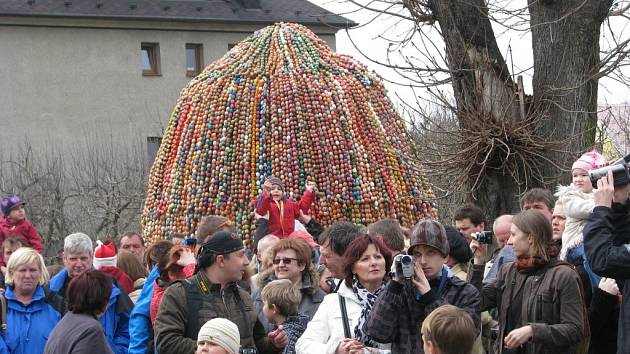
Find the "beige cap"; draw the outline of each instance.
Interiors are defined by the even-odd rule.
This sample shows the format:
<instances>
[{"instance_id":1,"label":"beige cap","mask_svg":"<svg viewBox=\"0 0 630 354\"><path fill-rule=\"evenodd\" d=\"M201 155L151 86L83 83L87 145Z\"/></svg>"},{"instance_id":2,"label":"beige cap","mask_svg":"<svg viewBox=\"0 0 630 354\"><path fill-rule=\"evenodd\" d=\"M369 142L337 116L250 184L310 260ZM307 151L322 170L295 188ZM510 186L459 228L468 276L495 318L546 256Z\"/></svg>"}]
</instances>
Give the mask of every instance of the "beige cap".
<instances>
[{"instance_id":1,"label":"beige cap","mask_svg":"<svg viewBox=\"0 0 630 354\"><path fill-rule=\"evenodd\" d=\"M214 318L205 323L201 328L198 335L197 342L206 341L214 343L222 347L230 354L238 354L240 346L240 334L237 326L230 320L223 318Z\"/></svg>"}]
</instances>

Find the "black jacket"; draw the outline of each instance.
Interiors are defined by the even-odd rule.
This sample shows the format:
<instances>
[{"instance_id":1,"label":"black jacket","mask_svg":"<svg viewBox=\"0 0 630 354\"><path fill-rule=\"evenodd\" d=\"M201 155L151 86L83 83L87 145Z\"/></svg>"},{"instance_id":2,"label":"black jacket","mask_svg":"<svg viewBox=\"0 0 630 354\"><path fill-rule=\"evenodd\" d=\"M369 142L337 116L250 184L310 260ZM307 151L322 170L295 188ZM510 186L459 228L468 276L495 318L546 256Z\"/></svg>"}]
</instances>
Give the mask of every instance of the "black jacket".
<instances>
[{"instance_id":1,"label":"black jacket","mask_svg":"<svg viewBox=\"0 0 630 354\"><path fill-rule=\"evenodd\" d=\"M618 297L610 294L598 288L596 288L593 292L589 310L589 321L591 333L589 353L594 354L615 354L617 351L617 334L618 328L619 306Z\"/></svg>"},{"instance_id":2,"label":"black jacket","mask_svg":"<svg viewBox=\"0 0 630 354\"><path fill-rule=\"evenodd\" d=\"M630 200L626 200L625 204L614 203L611 208L600 206L595 207L589 218L584 230L584 243L586 254L592 269L598 275L615 279L624 297L620 310L617 343L617 353L630 353L630 338L628 334L630 330L630 216Z\"/></svg>"}]
</instances>

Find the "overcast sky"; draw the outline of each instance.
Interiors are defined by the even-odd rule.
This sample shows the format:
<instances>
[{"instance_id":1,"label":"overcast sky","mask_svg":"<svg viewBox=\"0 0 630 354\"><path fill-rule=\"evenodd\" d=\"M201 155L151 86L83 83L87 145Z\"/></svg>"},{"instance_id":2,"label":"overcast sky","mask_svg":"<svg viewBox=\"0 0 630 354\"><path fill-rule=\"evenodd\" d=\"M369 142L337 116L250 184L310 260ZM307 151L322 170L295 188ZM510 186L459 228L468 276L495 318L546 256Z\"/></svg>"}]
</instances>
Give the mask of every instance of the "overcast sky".
<instances>
[{"instance_id":1,"label":"overcast sky","mask_svg":"<svg viewBox=\"0 0 630 354\"><path fill-rule=\"evenodd\" d=\"M339 31L337 37L337 52L351 55L365 64L385 79L391 100L397 100L397 96L408 102L413 102L415 96L427 97L426 91L416 90L416 94L407 87L386 82L389 80L397 82L404 82L392 70L374 63L365 56L376 60L385 61L389 41L378 37L396 38L408 32L411 24L387 15L373 21L374 14L367 11L353 12L354 6L341 0L308 0L330 11L345 16L363 25L359 28L348 31ZM526 93L531 94L531 68L533 61L531 46L531 37L527 31L519 32L507 30L503 27L493 24L494 31L497 37L499 46L508 65L515 72L522 72ZM599 99L600 104L615 104L626 103L630 101L630 90L627 85L622 84L607 78L600 80ZM610 23L610 27L619 36L623 38L630 37L629 21L622 18L616 18ZM444 46L438 35L434 35L436 48L427 51L444 52ZM612 37L610 35L602 35L602 49ZM510 6L517 2L507 0L495 0L495 4L503 1ZM406 50L407 55L413 55L412 51Z\"/></svg>"}]
</instances>

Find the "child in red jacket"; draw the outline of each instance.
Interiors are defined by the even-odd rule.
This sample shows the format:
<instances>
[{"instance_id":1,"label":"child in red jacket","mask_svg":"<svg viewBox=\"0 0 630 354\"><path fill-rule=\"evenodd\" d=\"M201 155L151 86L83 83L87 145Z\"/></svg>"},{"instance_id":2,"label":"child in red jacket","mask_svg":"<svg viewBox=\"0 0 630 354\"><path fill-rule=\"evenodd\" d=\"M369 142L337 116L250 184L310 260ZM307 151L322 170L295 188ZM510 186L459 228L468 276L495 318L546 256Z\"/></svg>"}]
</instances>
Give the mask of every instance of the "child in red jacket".
<instances>
[{"instance_id":1,"label":"child in red jacket","mask_svg":"<svg viewBox=\"0 0 630 354\"><path fill-rule=\"evenodd\" d=\"M0 219L0 245L4 240L5 238L12 237L23 239L26 245L35 249L37 252L42 253L43 249L42 240L35 226L27 220L24 208L25 202L15 195L3 197L0 201L0 207L4 217Z\"/></svg>"},{"instance_id":2,"label":"child in red jacket","mask_svg":"<svg viewBox=\"0 0 630 354\"><path fill-rule=\"evenodd\" d=\"M279 178L270 175L263 185L263 190L262 195L259 199L256 208L256 212L260 215L266 215L269 211L269 233L273 234L281 238L286 238L294 231L295 225L295 219L300 216L300 210L307 214L315 197L314 191L316 184L310 181L306 181L306 189L302 197L299 202L287 198L284 193L284 182Z\"/></svg>"}]
</instances>

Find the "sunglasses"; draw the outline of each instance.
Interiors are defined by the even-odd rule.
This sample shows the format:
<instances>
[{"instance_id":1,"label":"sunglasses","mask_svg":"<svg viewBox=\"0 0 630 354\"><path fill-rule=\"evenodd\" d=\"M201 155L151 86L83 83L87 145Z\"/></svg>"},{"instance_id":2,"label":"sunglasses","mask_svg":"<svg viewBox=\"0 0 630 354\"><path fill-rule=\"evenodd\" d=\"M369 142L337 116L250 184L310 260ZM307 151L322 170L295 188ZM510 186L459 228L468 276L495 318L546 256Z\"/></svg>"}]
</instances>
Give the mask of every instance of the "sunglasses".
<instances>
[{"instance_id":1,"label":"sunglasses","mask_svg":"<svg viewBox=\"0 0 630 354\"><path fill-rule=\"evenodd\" d=\"M290 258L287 257L283 258L277 258L272 261L274 265L277 265L281 263L282 261L285 265L289 265L294 262L299 262L299 260L295 258Z\"/></svg>"}]
</instances>

